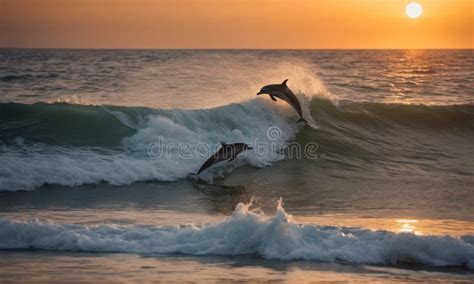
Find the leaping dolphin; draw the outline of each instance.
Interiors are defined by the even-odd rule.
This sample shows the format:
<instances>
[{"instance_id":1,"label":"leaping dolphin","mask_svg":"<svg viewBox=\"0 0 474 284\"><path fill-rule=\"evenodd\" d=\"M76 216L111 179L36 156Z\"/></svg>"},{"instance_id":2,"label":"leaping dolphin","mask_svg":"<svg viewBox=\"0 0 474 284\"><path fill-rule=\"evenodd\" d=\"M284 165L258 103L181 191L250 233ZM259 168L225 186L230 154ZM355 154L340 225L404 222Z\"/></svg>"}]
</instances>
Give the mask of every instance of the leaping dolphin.
<instances>
[{"instance_id":1,"label":"leaping dolphin","mask_svg":"<svg viewBox=\"0 0 474 284\"><path fill-rule=\"evenodd\" d=\"M297 112L300 118L296 123L303 122L308 123L306 119L303 118L302 108L300 103L294 93L288 88L287 84L288 78L280 84L273 84L264 86L257 94L258 95L264 94L268 94L273 101L277 101L276 97L285 101L293 107Z\"/></svg>"},{"instance_id":2,"label":"leaping dolphin","mask_svg":"<svg viewBox=\"0 0 474 284\"><path fill-rule=\"evenodd\" d=\"M201 166L196 175L199 175L201 172L215 164L226 160L231 161L235 159L240 153L248 149L252 149L250 146L244 143L224 144L226 143L221 142L221 148L215 153Z\"/></svg>"}]
</instances>

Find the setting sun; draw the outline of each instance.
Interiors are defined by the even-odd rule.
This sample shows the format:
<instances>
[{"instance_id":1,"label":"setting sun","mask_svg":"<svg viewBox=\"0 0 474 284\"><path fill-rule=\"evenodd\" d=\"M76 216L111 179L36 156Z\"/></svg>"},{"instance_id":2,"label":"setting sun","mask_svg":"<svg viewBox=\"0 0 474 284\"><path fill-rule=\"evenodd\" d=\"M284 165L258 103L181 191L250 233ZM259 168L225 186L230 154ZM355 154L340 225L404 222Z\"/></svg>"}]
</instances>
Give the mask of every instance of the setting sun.
<instances>
[{"instance_id":1,"label":"setting sun","mask_svg":"<svg viewBox=\"0 0 474 284\"><path fill-rule=\"evenodd\" d=\"M472 37L473 17L472 10L472 0L395 0L391 1L369 0L320 0L316 1L266 0L257 1L245 0L118 0L111 1L79 0L65 1L61 0L0 0L0 16L0 47L85 48L255 48L305 49L322 48L328 49L375 48L474 48Z\"/></svg>"},{"instance_id":2,"label":"setting sun","mask_svg":"<svg viewBox=\"0 0 474 284\"><path fill-rule=\"evenodd\" d=\"M409 18L413 18L414 19L420 17L422 14L423 10L422 6L418 3L414 2L410 2L406 7L406 14Z\"/></svg>"}]
</instances>

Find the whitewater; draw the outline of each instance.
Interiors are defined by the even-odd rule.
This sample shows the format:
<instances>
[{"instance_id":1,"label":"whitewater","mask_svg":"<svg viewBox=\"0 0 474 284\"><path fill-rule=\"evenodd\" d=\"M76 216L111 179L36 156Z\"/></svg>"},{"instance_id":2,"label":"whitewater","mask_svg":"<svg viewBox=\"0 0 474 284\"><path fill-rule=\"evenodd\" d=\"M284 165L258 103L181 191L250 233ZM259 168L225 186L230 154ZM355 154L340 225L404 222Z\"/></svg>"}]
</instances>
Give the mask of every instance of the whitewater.
<instances>
[{"instance_id":1,"label":"whitewater","mask_svg":"<svg viewBox=\"0 0 474 284\"><path fill-rule=\"evenodd\" d=\"M46 184L53 184L69 186L105 182L116 185L129 184L140 181L174 181L185 178L196 170L219 146L221 142L231 143L236 141L253 145L261 144L269 149L262 155L256 155L252 150L242 159L223 167L219 167L203 177L209 181L216 176L223 176L234 168L245 165L262 168L286 158L284 154L280 154L301 130L317 136L317 127L303 129L295 123L295 116L291 109L259 99L209 109L195 110L174 109L170 110L138 107L90 106L59 103L48 104L38 103L31 105L12 103L0 104L0 117L3 122L1 151L3 163L0 167L0 190L10 191L35 189ZM300 98L307 113L316 112L319 116L328 115L326 122L341 135L345 135L343 127L371 128L375 130L395 128L414 128L439 131L460 132L473 132L474 109L471 105L429 107L342 102L335 103L326 99L305 98L302 94ZM363 133L358 129L359 138L370 139L371 133ZM271 129L277 130L276 137L268 136ZM204 151L198 151L196 145L204 145ZM311 125L317 125L311 116ZM182 151L183 146L187 146L186 153Z\"/></svg>"},{"instance_id":2,"label":"whitewater","mask_svg":"<svg viewBox=\"0 0 474 284\"><path fill-rule=\"evenodd\" d=\"M61 251L110 252L119 253L214 255L234 256L252 254L268 259L289 260L311 260L316 261L379 264L417 264L437 267L450 266L458 266L474 269L474 235L467 235L457 238L446 236L419 236L411 234L397 234L385 231L372 231L363 229L310 225L300 225L292 222L292 217L284 211L280 199L274 217L266 218L249 210L250 204L239 203L230 217L216 224L156 227L142 225L134 226L101 225L91 226L68 224L59 224L35 220L23 221L0 220L0 249L39 249Z\"/></svg>"}]
</instances>

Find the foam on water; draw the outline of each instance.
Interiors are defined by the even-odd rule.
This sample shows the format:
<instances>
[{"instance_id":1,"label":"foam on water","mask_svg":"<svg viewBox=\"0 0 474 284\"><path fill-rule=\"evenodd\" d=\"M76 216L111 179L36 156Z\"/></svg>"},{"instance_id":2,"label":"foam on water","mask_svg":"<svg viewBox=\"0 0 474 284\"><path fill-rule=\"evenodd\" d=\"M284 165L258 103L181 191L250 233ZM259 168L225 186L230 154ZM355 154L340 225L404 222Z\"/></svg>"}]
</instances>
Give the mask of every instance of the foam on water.
<instances>
[{"instance_id":1,"label":"foam on water","mask_svg":"<svg viewBox=\"0 0 474 284\"><path fill-rule=\"evenodd\" d=\"M197 110L147 110L148 114L138 123L133 123L125 113L115 110L107 110L105 115L114 115L120 124L133 129L135 134L122 138L118 147L111 147L54 145L30 142L27 137L21 137L21 143L2 144L0 150L2 161L0 168L0 190L19 190L32 189L44 184L75 185L91 183L107 182L113 184L128 184L138 181L148 180L171 181L186 177L189 173L194 173L199 167L219 146L221 141L228 143L246 143L251 145L264 142L272 143L273 148L263 155L257 155L249 150L243 158L231 163L224 163L203 173L202 178L211 180L213 176L220 175L237 167L247 164L258 167L267 166L284 156L274 152L280 148L297 133L296 119L290 109L282 108L263 100L255 100L211 109ZM268 137L267 130L271 127L278 127L277 137ZM99 133L90 138L92 142L103 134Z\"/></svg>"},{"instance_id":2,"label":"foam on water","mask_svg":"<svg viewBox=\"0 0 474 284\"><path fill-rule=\"evenodd\" d=\"M248 151L245 156L230 163L223 163L204 172L202 178L210 180L245 164L258 167L268 166L285 157L278 152L302 130L295 124L297 114L285 103L275 103L265 97L209 109L194 110L174 109L169 110L138 107L92 106L60 104L0 104L0 158L0 191L30 190L45 184L74 185L105 182L120 185L149 180L172 181L183 178L192 173L219 147L220 142L233 143L241 142L255 146L256 143L267 143L267 153ZM299 94L306 116L312 126L316 124L309 113L313 113L323 127L316 132L310 133L313 129L305 128L303 135L310 137L330 150L333 145L340 145L333 149L334 153L357 159L353 152L348 156L342 152L360 148L360 141L370 141L364 152L358 154L369 158L382 152L378 158L385 159L388 153L394 154L391 136L380 136L382 143L372 144L372 138L382 132L393 131L392 137L403 134L407 141L401 149L402 153L414 146L418 147L417 137L407 136L407 129L421 129L420 133L437 134L444 138L471 135L474 128L472 118L474 113L472 105L446 106L421 106L344 102L336 106L329 101ZM430 148L435 158L445 154L445 146L440 144L439 153ZM267 136L272 128L277 131L275 138ZM353 143L347 140L348 135L356 138ZM163 153L157 156L149 156L149 149L153 154ZM472 161L466 160L468 169ZM436 147L440 141L436 137Z\"/></svg>"},{"instance_id":3,"label":"foam on water","mask_svg":"<svg viewBox=\"0 0 474 284\"><path fill-rule=\"evenodd\" d=\"M296 224L284 210L279 201L274 217L267 218L248 209L252 204L238 204L232 215L221 222L214 224L167 226L162 227L139 225L121 226L108 224L96 225L59 224L45 221L33 220L22 221L6 219L0 219L0 249L41 249L57 251L82 251L151 254L224 255L229 256L252 254L268 259L291 260L311 260L315 261L380 264L392 264L407 263L434 267L456 266L474 269L474 249L473 236L466 236L459 238L447 236L420 236L409 233L395 233L384 231L371 231L365 229Z\"/></svg>"},{"instance_id":4,"label":"foam on water","mask_svg":"<svg viewBox=\"0 0 474 284\"><path fill-rule=\"evenodd\" d=\"M171 181L183 178L192 173L219 147L220 142L231 143L272 143L273 147L268 149L268 153L263 155L248 151L243 158L206 171L200 177L208 181L245 164L258 167L268 166L285 157L277 153L298 131L295 121L297 117L293 109L284 102L275 103L267 98L256 98L256 93L264 82L270 83L289 78L289 84L301 100L304 115L311 127L316 128L316 124L311 115L310 107L311 99L315 96L329 98L329 94L317 76L313 75L307 64L283 60L277 64L272 62L256 64L252 55L250 62L243 61L244 55L238 57L210 55L198 59L209 63L205 67L213 69L208 84L186 84L184 79L204 72L199 64L193 65L193 58L175 59L175 64L183 75L180 92L185 92L186 96L176 96L176 90L163 87L174 84L175 76L162 76L163 70L151 70L159 73L161 80L138 80L140 90L146 90L148 85L160 84L159 102L166 98L174 100L174 104L182 104L184 108L166 109L167 103L160 104L160 108L131 107L131 102L125 101L126 107L112 106L101 106L99 102L79 95L62 96L51 104L40 103L29 105L12 103L0 104L0 122L5 126L0 129L0 144L0 191L30 190L46 184L56 184L69 186L104 182L119 185L148 180ZM268 137L267 132L272 127L277 130L277 137ZM206 107L217 105L213 108L188 109L196 105L202 105L204 100ZM258 66L258 71L249 81L247 71L254 70ZM182 151L199 154L183 158ZM161 154L150 158L149 149ZM228 70L228 64L241 67ZM133 101L143 103L143 96ZM197 98L198 104L189 103ZM217 59L221 64L211 64ZM22 139L22 143L16 143L17 139ZM119 97L128 97L122 93ZM199 147L200 151L193 151Z\"/></svg>"}]
</instances>

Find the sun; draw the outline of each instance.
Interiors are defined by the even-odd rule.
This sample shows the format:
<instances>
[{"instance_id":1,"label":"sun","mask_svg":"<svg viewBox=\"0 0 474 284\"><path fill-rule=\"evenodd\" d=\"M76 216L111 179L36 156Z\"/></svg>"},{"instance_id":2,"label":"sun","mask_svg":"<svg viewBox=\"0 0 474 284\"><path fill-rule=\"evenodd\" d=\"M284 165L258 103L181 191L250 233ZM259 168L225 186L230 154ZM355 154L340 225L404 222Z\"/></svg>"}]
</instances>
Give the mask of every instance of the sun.
<instances>
[{"instance_id":1,"label":"sun","mask_svg":"<svg viewBox=\"0 0 474 284\"><path fill-rule=\"evenodd\" d=\"M408 17L413 19L417 18L421 16L423 12L423 8L422 7L419 3L413 2L412 2L407 5L405 10L406 14Z\"/></svg>"}]
</instances>

